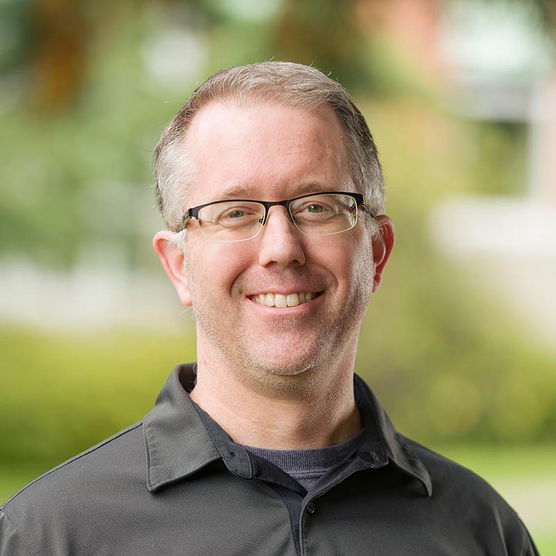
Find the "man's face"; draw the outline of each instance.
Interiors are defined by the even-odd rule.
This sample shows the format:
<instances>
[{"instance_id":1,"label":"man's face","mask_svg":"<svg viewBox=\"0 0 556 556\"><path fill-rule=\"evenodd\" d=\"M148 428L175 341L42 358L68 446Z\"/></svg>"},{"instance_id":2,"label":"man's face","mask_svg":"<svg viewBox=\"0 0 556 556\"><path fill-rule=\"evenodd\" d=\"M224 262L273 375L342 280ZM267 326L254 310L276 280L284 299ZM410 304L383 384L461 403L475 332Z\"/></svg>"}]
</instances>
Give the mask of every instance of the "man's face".
<instances>
[{"instance_id":1,"label":"man's face","mask_svg":"<svg viewBox=\"0 0 556 556\"><path fill-rule=\"evenodd\" d=\"M288 219L282 206L271 207L266 225L257 237L248 241L218 244L203 237L194 219L186 233L184 271L177 267L172 279L184 304L193 306L197 324L199 361L217 359L258 380L265 380L265 375L295 375L323 365L330 365L344 353L354 354L360 326L373 286L378 284L380 269L376 276L372 242L366 219L370 217L360 211L358 224L352 230L329 236L310 236L298 231ZM202 108L192 122L186 144L194 175L187 197L187 207L228 198L276 201L320 191L355 191L350 175L341 127L334 113L327 107L307 111L273 103L256 103L246 106L213 102ZM313 298L292 307L274 307L261 302L262 298L273 300L267 294L308 294ZM387 258L382 244L380 258Z\"/></svg>"}]
</instances>

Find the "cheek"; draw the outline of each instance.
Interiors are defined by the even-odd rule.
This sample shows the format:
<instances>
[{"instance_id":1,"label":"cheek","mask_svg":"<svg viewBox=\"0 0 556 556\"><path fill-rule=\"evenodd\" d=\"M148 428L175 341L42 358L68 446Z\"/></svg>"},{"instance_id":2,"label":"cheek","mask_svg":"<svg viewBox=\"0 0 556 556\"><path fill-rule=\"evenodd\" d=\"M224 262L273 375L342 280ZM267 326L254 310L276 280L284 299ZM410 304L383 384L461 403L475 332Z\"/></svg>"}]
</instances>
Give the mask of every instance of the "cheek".
<instances>
[{"instance_id":1,"label":"cheek","mask_svg":"<svg viewBox=\"0 0 556 556\"><path fill-rule=\"evenodd\" d=\"M192 245L185 262L187 281L191 290L194 304L196 299L199 301L209 296L213 299L218 296L223 297L230 294L236 280L246 268L245 254L233 244L220 244L204 242Z\"/></svg>"},{"instance_id":2,"label":"cheek","mask_svg":"<svg viewBox=\"0 0 556 556\"><path fill-rule=\"evenodd\" d=\"M371 256L361 257L355 264L354 275L354 283L356 284L362 299L367 301L371 295L374 281L374 276L375 266Z\"/></svg>"},{"instance_id":3,"label":"cheek","mask_svg":"<svg viewBox=\"0 0 556 556\"><path fill-rule=\"evenodd\" d=\"M343 263L345 266L347 279L350 290L349 294L351 297L355 296L366 304L371 294L374 280L374 273L375 267L372 256L372 248L369 241L361 240L354 245L354 249L348 250L349 255L344 258Z\"/></svg>"}]
</instances>

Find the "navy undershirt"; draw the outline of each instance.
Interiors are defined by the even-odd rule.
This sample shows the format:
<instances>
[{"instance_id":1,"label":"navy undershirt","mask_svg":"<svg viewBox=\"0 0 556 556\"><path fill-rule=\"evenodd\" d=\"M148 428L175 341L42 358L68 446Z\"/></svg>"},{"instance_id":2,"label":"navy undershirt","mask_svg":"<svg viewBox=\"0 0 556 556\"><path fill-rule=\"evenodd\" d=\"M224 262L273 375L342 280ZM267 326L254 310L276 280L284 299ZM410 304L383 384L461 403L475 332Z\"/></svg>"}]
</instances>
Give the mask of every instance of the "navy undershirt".
<instances>
[{"instance_id":1,"label":"navy undershirt","mask_svg":"<svg viewBox=\"0 0 556 556\"><path fill-rule=\"evenodd\" d=\"M247 451L268 461L295 479L308 491L330 470L345 462L356 450L361 440L362 431L354 436L340 443L328 447L313 449L287 450L276 450L242 445Z\"/></svg>"}]
</instances>

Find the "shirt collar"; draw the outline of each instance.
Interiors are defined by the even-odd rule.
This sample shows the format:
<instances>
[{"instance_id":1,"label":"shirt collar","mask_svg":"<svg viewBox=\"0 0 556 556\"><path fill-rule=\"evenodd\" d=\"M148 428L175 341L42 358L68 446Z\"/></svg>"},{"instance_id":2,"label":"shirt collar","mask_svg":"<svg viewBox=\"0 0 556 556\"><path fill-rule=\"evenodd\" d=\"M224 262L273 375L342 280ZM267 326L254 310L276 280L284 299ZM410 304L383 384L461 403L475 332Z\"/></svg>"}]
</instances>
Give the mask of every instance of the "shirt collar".
<instances>
[{"instance_id":1,"label":"shirt collar","mask_svg":"<svg viewBox=\"0 0 556 556\"><path fill-rule=\"evenodd\" d=\"M221 457L211 437L207 431L188 394L194 385L195 375L194 365L179 365L174 369L157 398L154 408L146 415L143 426L147 460L147 489L153 491L162 486L188 476Z\"/></svg>"},{"instance_id":2,"label":"shirt collar","mask_svg":"<svg viewBox=\"0 0 556 556\"><path fill-rule=\"evenodd\" d=\"M373 443L376 448L370 450L371 459L381 463L385 457L401 470L419 480L423 485L428 496L432 496L432 481L429 473L425 465L421 460L410 448L404 438L395 429L389 417L370 388L359 376L354 375L354 387L357 404L361 412L368 443ZM376 443L378 439L378 450Z\"/></svg>"},{"instance_id":3,"label":"shirt collar","mask_svg":"<svg viewBox=\"0 0 556 556\"><path fill-rule=\"evenodd\" d=\"M188 395L195 383L196 364L183 364L176 367L167 380L157 399L154 407L146 416L144 422L144 436L147 459L147 489L152 491L192 474L214 461L222 460L230 471L243 477L250 479L253 473L248 456L238 452L230 453L230 439L222 429L207 426L206 420L198 410ZM388 416L366 383L356 375L354 381L355 394L364 424L364 434L359 454L366 456L370 467L382 467L390 461L400 470L419 480L424 486L429 497L432 492L431 478L424 464L409 448L404 440L396 431Z\"/></svg>"}]
</instances>

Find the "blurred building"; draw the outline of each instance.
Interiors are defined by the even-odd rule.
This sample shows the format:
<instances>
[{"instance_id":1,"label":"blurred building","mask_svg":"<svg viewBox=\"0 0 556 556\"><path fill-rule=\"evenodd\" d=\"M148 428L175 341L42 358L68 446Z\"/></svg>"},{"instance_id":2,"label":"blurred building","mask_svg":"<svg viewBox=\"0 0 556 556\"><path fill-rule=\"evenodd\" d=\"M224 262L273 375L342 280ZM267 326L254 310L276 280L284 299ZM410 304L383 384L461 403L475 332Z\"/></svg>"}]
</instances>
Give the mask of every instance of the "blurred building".
<instances>
[{"instance_id":1,"label":"blurred building","mask_svg":"<svg viewBox=\"0 0 556 556\"><path fill-rule=\"evenodd\" d=\"M399 44L404 44L421 67L443 80L452 90L452 110L467 120L523 128L525 138L526 166L520 189L503 194L460 197L444 201L431 214L430 222L432 239L447 255L460 261L468 270L470 278L504 299L515 312L516 318L525 321L534 336L551 349L556 350L556 220L556 67L552 37L540 30L540 21L529 3L455 1L447 4L436 0L397 0L389 3L392 9L384 10L386 24Z\"/></svg>"},{"instance_id":2,"label":"blurred building","mask_svg":"<svg viewBox=\"0 0 556 556\"><path fill-rule=\"evenodd\" d=\"M528 326L533 335L552 350L556 350L556 213L556 59L554 55L554 33L541 28L543 24L550 27L552 20L543 22L534 3L510 2L487 2L476 0L392 0L388 2L364 0L359 3L359 14L365 28L385 34L411 64L429 79L441 83L450 91L451 111L460 117L476 124L492 124L518 132L524 137L525 165L518 189L491 195L461 197L446 200L436 207L430 217L431 238L447 256L462 262L474 282L502 298Z\"/></svg>"}]
</instances>

